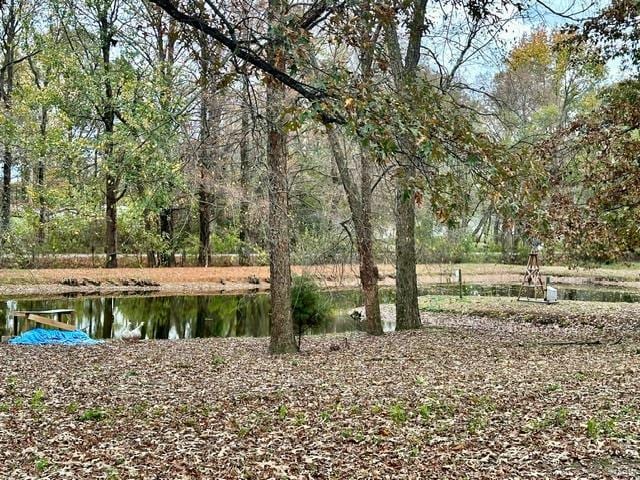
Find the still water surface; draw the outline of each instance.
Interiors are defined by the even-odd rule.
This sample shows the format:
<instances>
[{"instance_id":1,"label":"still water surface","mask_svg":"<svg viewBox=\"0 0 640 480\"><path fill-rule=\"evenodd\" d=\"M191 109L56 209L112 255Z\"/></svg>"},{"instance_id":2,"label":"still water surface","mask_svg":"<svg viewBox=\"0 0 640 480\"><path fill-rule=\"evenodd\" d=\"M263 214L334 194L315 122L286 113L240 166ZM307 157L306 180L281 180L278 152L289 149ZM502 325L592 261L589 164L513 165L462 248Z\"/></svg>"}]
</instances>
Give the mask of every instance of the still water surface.
<instances>
[{"instance_id":1,"label":"still water surface","mask_svg":"<svg viewBox=\"0 0 640 480\"><path fill-rule=\"evenodd\" d=\"M0 328L5 335L12 331L12 310L42 310L60 308L72 308L76 313L76 326L96 338L119 338L122 333L138 327L143 338L156 339L172 339L202 337L237 337L244 336L259 337L269 335L269 295L264 293L237 295L182 296L133 296L117 297L34 299L5 299L0 302ZM358 324L348 315L352 309L362 304L359 292L350 290L324 292L323 297L332 313L328 323L309 332L313 334L348 332L358 329ZM559 299L613 302L640 302L640 293L599 288L583 289L558 286ZM518 296L519 285L463 285L463 295L500 296ZM431 286L420 291L421 295L458 295L458 285L444 284ZM394 299L394 290L384 288L380 293L381 303L392 303ZM386 332L395 328L394 321L387 321L384 326ZM31 328L20 321L20 330Z\"/></svg>"}]
</instances>

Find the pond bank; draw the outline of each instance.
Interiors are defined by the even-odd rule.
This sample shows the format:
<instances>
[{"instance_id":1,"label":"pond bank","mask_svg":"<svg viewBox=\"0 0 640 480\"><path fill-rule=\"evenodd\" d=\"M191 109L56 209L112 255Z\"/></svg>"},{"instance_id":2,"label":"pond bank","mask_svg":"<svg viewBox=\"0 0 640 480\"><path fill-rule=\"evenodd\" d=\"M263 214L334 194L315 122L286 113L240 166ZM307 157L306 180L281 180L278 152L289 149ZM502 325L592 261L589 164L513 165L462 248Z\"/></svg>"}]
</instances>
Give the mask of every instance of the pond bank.
<instances>
[{"instance_id":1,"label":"pond bank","mask_svg":"<svg viewBox=\"0 0 640 480\"><path fill-rule=\"evenodd\" d=\"M265 291L269 289L269 267L246 267L171 268L69 269L42 269L34 270L0 269L0 295L7 296L80 294L89 295L156 292L162 294L208 294ZM465 264L459 265L432 264L417 266L419 286L425 286L456 281L452 278L453 270L462 268L464 283L485 284L496 284L519 283L525 267L517 265L489 264ZM571 269L555 266L542 267L542 275L551 275L556 284L615 286L622 289L640 289L640 276L636 267L583 269ZM324 288L358 288L358 265L318 265L314 266L293 266L293 273L313 275ZM379 264L381 288L395 286L395 270L392 264Z\"/></svg>"}]
</instances>

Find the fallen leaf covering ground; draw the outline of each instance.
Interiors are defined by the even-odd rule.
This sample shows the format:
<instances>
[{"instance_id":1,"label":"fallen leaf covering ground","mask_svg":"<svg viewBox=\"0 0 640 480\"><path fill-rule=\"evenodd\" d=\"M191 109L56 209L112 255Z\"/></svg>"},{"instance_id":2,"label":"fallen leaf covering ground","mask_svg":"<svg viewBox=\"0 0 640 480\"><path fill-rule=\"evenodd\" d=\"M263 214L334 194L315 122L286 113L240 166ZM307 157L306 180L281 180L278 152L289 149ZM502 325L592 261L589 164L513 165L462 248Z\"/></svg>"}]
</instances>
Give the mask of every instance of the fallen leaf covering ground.
<instances>
[{"instance_id":1,"label":"fallen leaf covering ground","mask_svg":"<svg viewBox=\"0 0 640 480\"><path fill-rule=\"evenodd\" d=\"M578 322L562 326L441 312L424 314L423 330L370 337L361 334L306 338L302 354L272 357L267 354L267 339L205 339L127 343L113 341L97 347L22 347L0 344L0 479L99 479L334 478L472 478L636 479L640 477L640 346L638 329L627 328L623 339L597 327ZM602 341L597 345L570 344L594 339Z\"/></svg>"},{"instance_id":2,"label":"fallen leaf covering ground","mask_svg":"<svg viewBox=\"0 0 640 480\"><path fill-rule=\"evenodd\" d=\"M166 293L213 293L242 291L269 288L269 268L265 266L244 267L209 267L133 268L104 269L100 268L27 269L0 269L0 295L59 294L78 292L158 291ZM458 268L462 268L464 281L468 284L495 284L520 283L525 266L498 264L425 264L417 266L418 281L421 286L452 281L452 273ZM571 269L560 266L544 266L542 274L553 276L555 283L578 285L582 284L613 285L619 288L640 288L640 276L636 267L612 267L591 269L579 268ZM325 287L358 287L358 265L338 264L334 265L293 266L294 274L306 273L313 276ZM394 265L380 264L380 286L395 286Z\"/></svg>"}]
</instances>

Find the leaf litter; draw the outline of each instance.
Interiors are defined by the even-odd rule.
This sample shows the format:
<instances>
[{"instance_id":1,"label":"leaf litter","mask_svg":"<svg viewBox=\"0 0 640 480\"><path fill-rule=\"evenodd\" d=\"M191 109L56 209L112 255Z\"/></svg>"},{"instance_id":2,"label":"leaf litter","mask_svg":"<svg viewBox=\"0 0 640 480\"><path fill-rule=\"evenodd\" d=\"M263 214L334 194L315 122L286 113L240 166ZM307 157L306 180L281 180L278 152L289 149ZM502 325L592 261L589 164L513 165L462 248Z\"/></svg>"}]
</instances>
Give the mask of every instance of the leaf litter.
<instances>
[{"instance_id":1,"label":"leaf litter","mask_svg":"<svg viewBox=\"0 0 640 480\"><path fill-rule=\"evenodd\" d=\"M303 354L272 357L267 353L268 339L220 338L129 343L114 341L93 348L0 346L0 479L184 479L249 478L331 479L354 478L471 479L530 478L632 479L640 477L640 398L637 387L640 370L640 333L634 325L609 330L583 322L545 323L447 312L424 312L424 329L375 337L358 334L307 337L303 343ZM584 339L597 339L599 344L583 344Z\"/></svg>"}]
</instances>

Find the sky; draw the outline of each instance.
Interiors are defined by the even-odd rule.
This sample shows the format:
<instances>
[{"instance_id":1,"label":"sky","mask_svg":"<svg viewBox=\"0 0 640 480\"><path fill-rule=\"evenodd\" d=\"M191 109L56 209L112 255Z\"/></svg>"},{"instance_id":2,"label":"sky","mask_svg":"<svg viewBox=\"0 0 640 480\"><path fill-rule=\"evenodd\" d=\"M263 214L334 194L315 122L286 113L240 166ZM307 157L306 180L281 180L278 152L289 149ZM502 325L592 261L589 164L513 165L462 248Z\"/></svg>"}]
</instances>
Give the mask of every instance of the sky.
<instances>
[{"instance_id":1,"label":"sky","mask_svg":"<svg viewBox=\"0 0 640 480\"><path fill-rule=\"evenodd\" d=\"M513 6L503 10L500 15L504 20L494 37L490 38L488 32L476 41L477 52L467 54L469 58L457 72L470 84L480 88L489 84L493 77L503 66L504 59L508 53L524 36L542 28L549 30L559 29L568 24L588 18L594 15L610 2L603 0L541 0L529 0L530 7L523 12L518 12ZM466 37L461 29L458 40L444 44L441 39L445 37L457 38L451 32L456 30L451 25L464 20L464 12L457 10L442 11L441 2L434 2L429 8L428 17L435 22L433 38L427 40L426 47L436 54L439 64L450 67L455 64ZM613 81L623 76L619 63L612 63L609 67L609 80ZM422 55L433 69L437 62L429 59L428 55Z\"/></svg>"}]
</instances>

